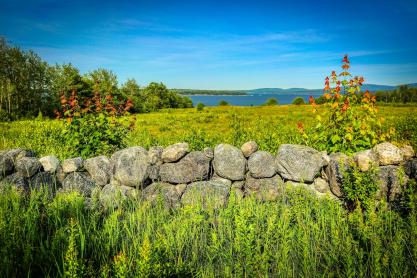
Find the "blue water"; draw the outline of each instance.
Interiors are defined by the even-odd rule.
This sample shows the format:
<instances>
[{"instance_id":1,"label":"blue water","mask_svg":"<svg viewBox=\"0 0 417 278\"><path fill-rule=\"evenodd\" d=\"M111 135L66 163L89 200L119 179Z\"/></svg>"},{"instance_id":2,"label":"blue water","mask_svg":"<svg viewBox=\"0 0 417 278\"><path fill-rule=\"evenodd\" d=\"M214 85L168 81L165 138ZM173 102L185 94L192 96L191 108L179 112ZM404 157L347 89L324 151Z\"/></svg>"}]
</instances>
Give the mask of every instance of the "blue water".
<instances>
[{"instance_id":1,"label":"blue water","mask_svg":"<svg viewBox=\"0 0 417 278\"><path fill-rule=\"evenodd\" d=\"M276 98L279 104L291 104L294 99L298 96L303 97L307 103L310 95L317 97L321 95L318 91L309 93L307 92L303 92L299 94L284 94L280 93L270 94L254 94L239 96L231 96L199 95L189 96L192 100L194 106L200 102L207 106L217 106L220 101L223 100L227 101L230 105L241 106L257 106L261 105L266 102L267 99L272 98Z\"/></svg>"}]
</instances>

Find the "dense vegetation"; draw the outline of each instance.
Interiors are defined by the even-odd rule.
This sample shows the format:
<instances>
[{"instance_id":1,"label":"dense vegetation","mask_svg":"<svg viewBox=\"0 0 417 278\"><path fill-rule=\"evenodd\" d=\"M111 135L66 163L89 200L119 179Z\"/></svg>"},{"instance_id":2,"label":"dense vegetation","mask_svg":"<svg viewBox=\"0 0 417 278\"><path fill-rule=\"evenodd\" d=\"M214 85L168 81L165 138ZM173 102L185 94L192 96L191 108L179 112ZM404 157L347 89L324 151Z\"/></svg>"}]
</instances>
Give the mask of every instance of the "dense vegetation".
<instances>
[{"instance_id":1,"label":"dense vegetation","mask_svg":"<svg viewBox=\"0 0 417 278\"><path fill-rule=\"evenodd\" d=\"M243 91L229 90L212 90L194 89L175 89L176 92L183 95L247 95L247 92Z\"/></svg>"},{"instance_id":2,"label":"dense vegetation","mask_svg":"<svg viewBox=\"0 0 417 278\"><path fill-rule=\"evenodd\" d=\"M385 203L373 204L365 214L359 209L349 213L333 199L320 199L300 189L286 191L277 201L261 203L249 198L240 201L232 195L227 206L217 210L210 207L188 206L173 210L164 207L162 202L153 205L139 200L120 201L117 208L101 209L95 197L90 203L76 193L59 194L51 200L46 191L33 191L30 196L19 194L15 189L5 188L0 197L0 239L1 249L0 272L2 277L40 276L93 277L165 277L169 276L226 277L265 276L294 277L372 277L379 276L402 277L414 277L417 272L417 213L414 200L407 214L402 215L394 210L390 210Z\"/></svg>"},{"instance_id":3,"label":"dense vegetation","mask_svg":"<svg viewBox=\"0 0 417 278\"><path fill-rule=\"evenodd\" d=\"M124 102L131 98L133 105L132 112L146 112L153 111L163 108L183 108L192 107L192 103L189 98L181 96L175 92L166 88L162 83L150 83L147 87L141 88L134 79L130 79L120 86L117 77L113 72L105 69L98 69L83 75L72 64L49 65L32 51L24 51L17 47L11 46L6 43L5 39L0 37L0 121L22 118L32 118L39 114L46 116L54 117L56 111L60 109L60 98L63 94L68 97L74 90L82 97L93 97L97 92L103 95L111 95L115 102Z\"/></svg>"},{"instance_id":4,"label":"dense vegetation","mask_svg":"<svg viewBox=\"0 0 417 278\"><path fill-rule=\"evenodd\" d=\"M417 88L408 87L407 85L402 85L404 86L399 86L398 89L391 91L379 91L375 92L376 97L378 102L387 103L417 103Z\"/></svg>"}]
</instances>

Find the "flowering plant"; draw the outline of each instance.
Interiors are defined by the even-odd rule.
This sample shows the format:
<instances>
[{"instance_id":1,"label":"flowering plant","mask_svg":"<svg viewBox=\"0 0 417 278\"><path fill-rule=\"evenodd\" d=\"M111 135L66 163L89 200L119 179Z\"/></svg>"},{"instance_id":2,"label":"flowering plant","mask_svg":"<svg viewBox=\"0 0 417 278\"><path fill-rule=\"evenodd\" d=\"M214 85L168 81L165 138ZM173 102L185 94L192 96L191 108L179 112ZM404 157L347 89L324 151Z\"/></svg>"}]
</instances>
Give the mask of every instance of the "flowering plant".
<instances>
[{"instance_id":1,"label":"flowering plant","mask_svg":"<svg viewBox=\"0 0 417 278\"><path fill-rule=\"evenodd\" d=\"M333 70L330 76L325 78L325 84L323 98L327 101L322 105L317 104L314 98L310 96L309 101L316 116L316 124L307 131L301 123L298 124L298 129L302 134L307 143L319 149L325 149L331 152L339 152L352 153L369 148L381 141L387 140L394 131L384 132L382 130L383 119L378 117L378 109L376 105L376 97L367 90L365 93L361 92L361 88L364 82L364 78L356 76L352 78L349 72L350 62L346 54L342 61L342 71L339 75Z\"/></svg>"},{"instance_id":2,"label":"flowering plant","mask_svg":"<svg viewBox=\"0 0 417 278\"><path fill-rule=\"evenodd\" d=\"M67 143L69 153L73 155L78 155L84 157L100 154L107 154L125 145L125 138L129 129L133 129L134 121L129 124L123 121L127 119L116 119L117 116L127 115L132 106L132 102L129 98L125 103L121 102L116 105L112 95L107 95L103 96L97 91L92 98L81 98L77 95L76 91L72 91L70 96L61 95L60 100L62 111L55 110L57 117L66 119L63 132L63 136Z\"/></svg>"}]
</instances>

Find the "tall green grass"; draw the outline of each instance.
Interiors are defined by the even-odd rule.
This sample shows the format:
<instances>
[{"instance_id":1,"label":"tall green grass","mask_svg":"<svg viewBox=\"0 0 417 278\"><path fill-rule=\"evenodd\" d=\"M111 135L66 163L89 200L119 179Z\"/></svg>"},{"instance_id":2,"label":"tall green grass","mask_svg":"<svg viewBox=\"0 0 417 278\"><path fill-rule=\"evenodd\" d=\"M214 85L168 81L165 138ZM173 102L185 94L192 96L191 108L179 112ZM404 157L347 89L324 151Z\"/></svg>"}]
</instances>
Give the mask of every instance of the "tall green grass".
<instances>
[{"instance_id":1,"label":"tall green grass","mask_svg":"<svg viewBox=\"0 0 417 278\"><path fill-rule=\"evenodd\" d=\"M413 205L406 215L390 210L384 202L371 207L365 212L358 210L348 213L338 202L328 198L318 198L301 189L288 190L275 202L258 202L250 198L239 200L232 195L227 206L218 210L197 205L171 210L165 207L161 201L154 204L138 200L126 200L117 208L102 209L95 197L89 202L76 193L59 193L52 199L45 190L34 191L29 195L21 194L13 188L5 187L0 195L0 277L48 277L62 276L71 277L135 277L186 276L209 277L256 277L260 276L281 277L378 277L382 276L399 277L414 277L417 273L417 211Z\"/></svg>"}]
</instances>

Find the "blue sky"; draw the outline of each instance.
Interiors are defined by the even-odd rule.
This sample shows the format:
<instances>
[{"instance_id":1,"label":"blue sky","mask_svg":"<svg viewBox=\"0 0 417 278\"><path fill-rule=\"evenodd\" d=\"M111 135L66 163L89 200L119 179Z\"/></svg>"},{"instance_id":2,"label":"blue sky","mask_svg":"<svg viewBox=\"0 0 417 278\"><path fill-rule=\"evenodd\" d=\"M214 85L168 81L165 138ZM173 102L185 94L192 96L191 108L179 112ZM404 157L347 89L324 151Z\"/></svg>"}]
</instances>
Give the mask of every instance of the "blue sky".
<instances>
[{"instance_id":1,"label":"blue sky","mask_svg":"<svg viewBox=\"0 0 417 278\"><path fill-rule=\"evenodd\" d=\"M9 42L34 51L50 63L72 63L84 73L97 68L105 68L113 70L122 82L131 77L136 79L142 86L152 81L162 82L171 88L236 89L247 89L263 87L294 87L321 88L326 75L333 69L339 70L341 57L347 52L351 57L352 73L363 75L367 83L395 85L399 84L417 82L417 0L359 1L315 1L311 0L273 1L206 1L123 1L72 1L22 0L6 1L0 0L0 35L5 36Z\"/></svg>"}]
</instances>

